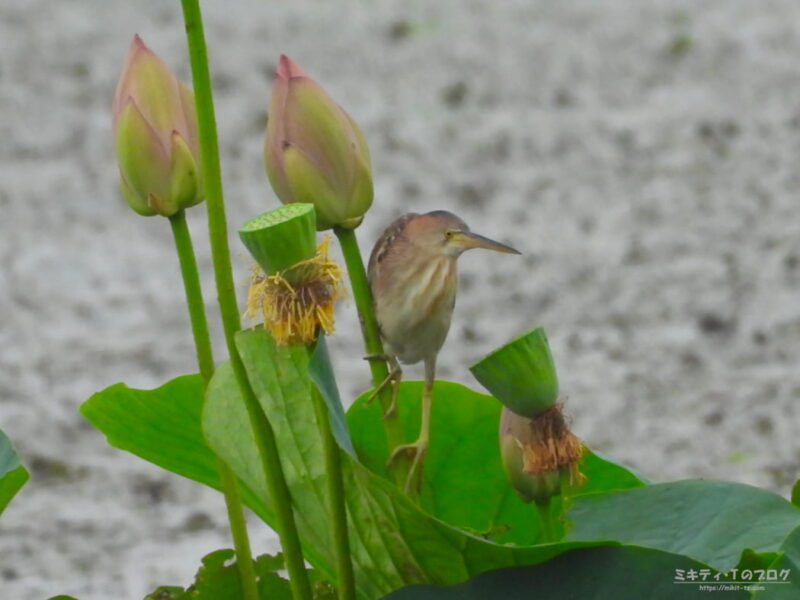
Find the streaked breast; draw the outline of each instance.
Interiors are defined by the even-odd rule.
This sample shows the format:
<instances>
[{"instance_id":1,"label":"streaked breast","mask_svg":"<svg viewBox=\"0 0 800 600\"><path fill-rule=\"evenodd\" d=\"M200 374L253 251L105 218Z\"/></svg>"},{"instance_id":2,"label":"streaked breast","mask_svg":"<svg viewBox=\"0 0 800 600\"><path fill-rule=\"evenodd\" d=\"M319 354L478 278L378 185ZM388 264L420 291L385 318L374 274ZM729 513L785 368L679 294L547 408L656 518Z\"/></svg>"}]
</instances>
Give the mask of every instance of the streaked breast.
<instances>
[{"instance_id":1,"label":"streaked breast","mask_svg":"<svg viewBox=\"0 0 800 600\"><path fill-rule=\"evenodd\" d=\"M389 294L385 294L376 305L378 319L383 336L389 348L402 362L413 363L437 353L443 344L449 329L457 283L454 258L445 256L438 256L421 260L417 264L401 270L404 274L395 281Z\"/></svg>"}]
</instances>

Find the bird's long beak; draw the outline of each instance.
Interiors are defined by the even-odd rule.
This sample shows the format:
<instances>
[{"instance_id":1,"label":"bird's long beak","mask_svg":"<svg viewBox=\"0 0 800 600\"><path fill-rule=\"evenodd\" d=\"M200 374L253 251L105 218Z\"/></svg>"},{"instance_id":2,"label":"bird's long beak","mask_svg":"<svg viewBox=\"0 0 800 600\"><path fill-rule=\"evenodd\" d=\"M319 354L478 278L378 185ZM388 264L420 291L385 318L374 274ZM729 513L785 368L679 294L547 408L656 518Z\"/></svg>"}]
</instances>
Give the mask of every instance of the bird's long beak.
<instances>
[{"instance_id":1,"label":"bird's long beak","mask_svg":"<svg viewBox=\"0 0 800 600\"><path fill-rule=\"evenodd\" d=\"M478 248L482 248L510 254L522 254L518 251L511 247L475 233L468 231L458 231L450 239L460 246L465 249Z\"/></svg>"}]
</instances>

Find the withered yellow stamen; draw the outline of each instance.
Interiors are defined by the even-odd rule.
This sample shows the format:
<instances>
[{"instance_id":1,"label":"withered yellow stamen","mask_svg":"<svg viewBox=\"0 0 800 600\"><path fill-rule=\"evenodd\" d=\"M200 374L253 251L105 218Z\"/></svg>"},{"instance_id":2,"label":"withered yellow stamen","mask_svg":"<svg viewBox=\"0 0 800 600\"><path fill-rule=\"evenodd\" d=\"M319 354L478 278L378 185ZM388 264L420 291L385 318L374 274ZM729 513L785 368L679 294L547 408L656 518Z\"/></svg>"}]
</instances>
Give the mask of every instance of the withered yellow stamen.
<instances>
[{"instance_id":1,"label":"withered yellow stamen","mask_svg":"<svg viewBox=\"0 0 800 600\"><path fill-rule=\"evenodd\" d=\"M578 469L578 463L583 454L584 449L580 439L570 431L565 421L560 404L557 404L529 421L529 431L524 443L519 442L523 455L523 472L542 475L568 466L571 483L580 484L583 478Z\"/></svg>"},{"instance_id":2,"label":"withered yellow stamen","mask_svg":"<svg viewBox=\"0 0 800 600\"><path fill-rule=\"evenodd\" d=\"M263 317L264 326L271 334L278 345L303 344L314 342L319 327L328 335L334 331L334 304L341 293L341 270L338 264L328 256L329 236L325 236L312 257L297 263L283 271L268 276L257 264L251 270L251 284L249 289L246 316L250 318Z\"/></svg>"}]
</instances>

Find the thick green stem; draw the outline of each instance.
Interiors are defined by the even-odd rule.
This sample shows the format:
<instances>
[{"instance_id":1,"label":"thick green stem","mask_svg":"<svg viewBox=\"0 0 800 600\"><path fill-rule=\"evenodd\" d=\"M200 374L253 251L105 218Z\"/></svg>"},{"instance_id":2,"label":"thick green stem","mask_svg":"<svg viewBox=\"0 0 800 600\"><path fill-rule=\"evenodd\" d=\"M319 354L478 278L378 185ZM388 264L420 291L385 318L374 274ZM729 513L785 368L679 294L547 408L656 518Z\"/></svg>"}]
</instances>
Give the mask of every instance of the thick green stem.
<instances>
[{"instance_id":1,"label":"thick green stem","mask_svg":"<svg viewBox=\"0 0 800 600\"><path fill-rule=\"evenodd\" d=\"M245 515L242 505L238 479L232 470L221 458L217 457L217 463L222 487L225 498L228 517L234 543L234 547L237 558L236 563L242 587L242 591L244 600L258 600L257 578L248 535Z\"/></svg>"},{"instance_id":2,"label":"thick green stem","mask_svg":"<svg viewBox=\"0 0 800 600\"><path fill-rule=\"evenodd\" d=\"M550 510L550 499L541 502L535 501L534 503L537 509L540 523L540 534L539 543L552 543L557 541L553 524L552 517Z\"/></svg>"},{"instance_id":3,"label":"thick green stem","mask_svg":"<svg viewBox=\"0 0 800 600\"><path fill-rule=\"evenodd\" d=\"M208 383L213 375L215 368L209 331L205 311L200 280L192 242L184 211L181 210L169 218L179 260L184 286L186 299L196 351L199 370L204 382Z\"/></svg>"},{"instance_id":4,"label":"thick green stem","mask_svg":"<svg viewBox=\"0 0 800 600\"><path fill-rule=\"evenodd\" d=\"M194 338L194 346L197 353L197 365L206 388L214 372L214 356L211 349L211 337L208 332L208 325L205 308L203 304L203 295L191 238L186 222L186 214L181 210L170 217L169 221L171 226L183 278L183 286ZM251 552L238 481L228 465L218 458L217 463L232 535L237 558L236 565L238 569L245 600L258 600L258 588L256 584L256 573Z\"/></svg>"},{"instance_id":5,"label":"thick green stem","mask_svg":"<svg viewBox=\"0 0 800 600\"><path fill-rule=\"evenodd\" d=\"M182 210L169 218L178 255L196 351L198 367L206 387L214 373L215 367L195 254L184 211ZM258 600L256 576L237 479L225 462L218 458L217 464L226 505L231 532L237 557L237 567L241 582L244 600Z\"/></svg>"},{"instance_id":6,"label":"thick green stem","mask_svg":"<svg viewBox=\"0 0 800 600\"><path fill-rule=\"evenodd\" d=\"M327 405L318 390L314 387L312 392L315 411L323 443L323 447L327 477L328 509L331 515L331 531L336 559L338 580L337 584L338 596L340 600L355 600L355 581L349 541L343 477L341 462L340 448L333 435Z\"/></svg>"},{"instance_id":7,"label":"thick green stem","mask_svg":"<svg viewBox=\"0 0 800 600\"><path fill-rule=\"evenodd\" d=\"M368 356L378 356L384 353L374 312L372 297L363 262L354 230L336 227L334 231L340 243L347 268L352 290L360 320L366 352ZM396 410L383 419L389 450L403 443L403 436L400 422ZM376 389L385 381L389 374L387 364L380 360L369 360L373 385ZM384 415L390 410L392 393L391 386L386 385L380 392L379 399ZM399 468L394 472L397 482L404 482L408 465L406 461L406 468Z\"/></svg>"},{"instance_id":8,"label":"thick green stem","mask_svg":"<svg viewBox=\"0 0 800 600\"><path fill-rule=\"evenodd\" d=\"M235 343L235 334L241 328L230 259L214 111L208 62L200 10L198 0L181 0L186 30L196 102L202 169L204 180L210 239L219 306L231 364L252 425L261 464L269 490L269 499L276 517L276 527L284 553L294 600L311 600L312 592L303 558L302 549L294 518L291 496L283 471L273 430L252 388Z\"/></svg>"}]
</instances>

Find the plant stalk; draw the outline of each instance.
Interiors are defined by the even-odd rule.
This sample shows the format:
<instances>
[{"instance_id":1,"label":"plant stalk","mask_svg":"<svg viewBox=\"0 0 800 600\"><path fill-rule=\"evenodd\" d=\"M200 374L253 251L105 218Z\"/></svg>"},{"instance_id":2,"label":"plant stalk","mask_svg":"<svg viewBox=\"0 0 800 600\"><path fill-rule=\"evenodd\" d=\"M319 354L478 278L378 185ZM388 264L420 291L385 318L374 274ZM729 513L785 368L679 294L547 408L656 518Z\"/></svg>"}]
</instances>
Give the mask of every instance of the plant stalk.
<instances>
[{"instance_id":1,"label":"plant stalk","mask_svg":"<svg viewBox=\"0 0 800 600\"><path fill-rule=\"evenodd\" d=\"M357 239L354 230L335 226L334 231L339 240L345 261L361 325L366 353L370 356L384 355L384 351L373 306L373 300ZM403 443L403 436L397 410L383 419L389 451ZM389 372L386 362L379 360L368 360L372 378L373 387L377 389L388 378ZM379 399L383 414L386 415L390 407L392 391L388 384L380 392ZM396 461L395 480L399 483L404 483L410 466L409 461Z\"/></svg>"},{"instance_id":2,"label":"plant stalk","mask_svg":"<svg viewBox=\"0 0 800 600\"><path fill-rule=\"evenodd\" d=\"M182 210L169 218L179 260L200 374L206 388L214 372L215 366L195 254L184 211ZM217 465L226 505L229 523L237 558L236 564L240 579L244 600L259 600L256 577L248 534L237 479L225 462L217 457Z\"/></svg>"},{"instance_id":3,"label":"plant stalk","mask_svg":"<svg viewBox=\"0 0 800 600\"><path fill-rule=\"evenodd\" d=\"M331 532L337 567L337 587L339 600L355 600L355 580L350 549L340 448L333 435L330 420L328 408L317 387L312 385L312 393L315 412L323 443L323 448L327 477L328 507L331 517Z\"/></svg>"},{"instance_id":4,"label":"plant stalk","mask_svg":"<svg viewBox=\"0 0 800 600\"><path fill-rule=\"evenodd\" d=\"M302 553L302 549L294 517L291 497L281 463L273 429L252 388L235 343L235 335L241 326L230 260L214 110L208 61L200 9L198 0L181 0L187 37L196 102L202 170L204 176L210 240L219 307L231 364L251 422L262 467L269 490L269 498L276 517L277 530L284 553L294 600L312 600L312 592Z\"/></svg>"},{"instance_id":5,"label":"plant stalk","mask_svg":"<svg viewBox=\"0 0 800 600\"><path fill-rule=\"evenodd\" d=\"M196 350L198 367L201 375L206 385L210 381L215 369L210 336L205 311L200 280L193 246L184 210L181 210L169 218L181 270L189 316Z\"/></svg>"},{"instance_id":6,"label":"plant stalk","mask_svg":"<svg viewBox=\"0 0 800 600\"><path fill-rule=\"evenodd\" d=\"M537 501L534 502L539 516L540 526L540 534L539 543L552 543L557 541L550 511L550 499L541 502Z\"/></svg>"}]
</instances>

